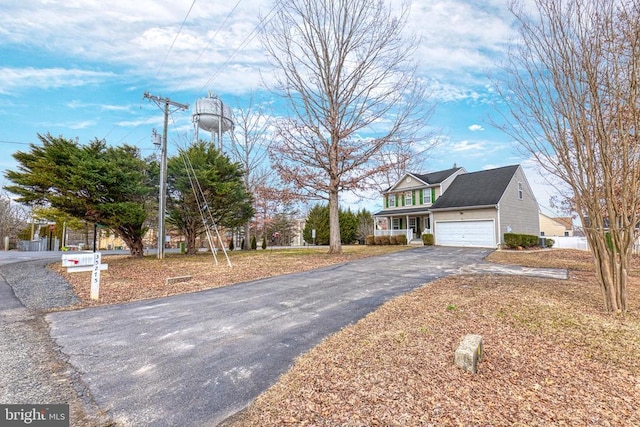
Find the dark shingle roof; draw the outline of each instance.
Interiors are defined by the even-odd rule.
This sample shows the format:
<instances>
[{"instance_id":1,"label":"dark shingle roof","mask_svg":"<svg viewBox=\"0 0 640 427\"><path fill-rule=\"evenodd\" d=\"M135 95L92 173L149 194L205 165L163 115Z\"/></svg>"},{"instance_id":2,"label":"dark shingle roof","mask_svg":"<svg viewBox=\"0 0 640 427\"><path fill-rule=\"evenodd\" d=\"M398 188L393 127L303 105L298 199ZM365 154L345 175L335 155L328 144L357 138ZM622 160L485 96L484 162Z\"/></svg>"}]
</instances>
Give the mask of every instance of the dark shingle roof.
<instances>
[{"instance_id":1,"label":"dark shingle roof","mask_svg":"<svg viewBox=\"0 0 640 427\"><path fill-rule=\"evenodd\" d=\"M482 171L458 175L442 196L438 198L431 207L432 210L441 209L464 207L497 205L516 171L520 165L514 165Z\"/></svg>"},{"instance_id":2,"label":"dark shingle roof","mask_svg":"<svg viewBox=\"0 0 640 427\"><path fill-rule=\"evenodd\" d=\"M461 169L461 167L456 167L450 169L424 174L418 174L412 173L415 177L419 179L428 184L436 184L440 183Z\"/></svg>"}]
</instances>

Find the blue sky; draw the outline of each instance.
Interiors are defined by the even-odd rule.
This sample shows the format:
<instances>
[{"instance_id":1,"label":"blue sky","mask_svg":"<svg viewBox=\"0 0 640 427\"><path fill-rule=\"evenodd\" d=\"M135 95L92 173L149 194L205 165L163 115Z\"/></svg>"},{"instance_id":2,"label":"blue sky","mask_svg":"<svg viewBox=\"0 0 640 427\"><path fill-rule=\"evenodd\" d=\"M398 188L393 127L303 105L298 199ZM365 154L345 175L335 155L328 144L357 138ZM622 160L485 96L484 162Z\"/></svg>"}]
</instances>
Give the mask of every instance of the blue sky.
<instances>
[{"instance_id":1,"label":"blue sky","mask_svg":"<svg viewBox=\"0 0 640 427\"><path fill-rule=\"evenodd\" d=\"M28 143L37 142L37 134L49 133L77 139L83 144L97 137L115 145L127 143L140 147L144 155L153 154L152 129L162 130L162 112L155 104L142 98L145 91L190 105L211 91L231 106L246 106L249 93L260 101L269 102L273 96L262 89L261 80L269 81L273 73L255 32L260 16L268 15L273 5L272 0L233 0L226 2L195 0L113 0L106 2L95 0L23 0L19 2L0 0L0 185L7 185L3 171L17 167L10 154L18 150L29 150ZM498 65L515 33L506 0L451 0L447 1L413 0L408 30L423 37L415 56L421 65L420 74L429 84L437 107L430 123L442 143L430 156L426 172L452 167L454 163L473 171L519 163L525 167L528 179L544 212L549 213L548 200L552 190L545 186L534 164L519 151L509 137L493 127L489 119L502 104L488 76L499 76ZM170 148L191 138L194 132L189 111L172 114L168 139ZM376 210L381 202L345 195L344 204Z\"/></svg>"}]
</instances>

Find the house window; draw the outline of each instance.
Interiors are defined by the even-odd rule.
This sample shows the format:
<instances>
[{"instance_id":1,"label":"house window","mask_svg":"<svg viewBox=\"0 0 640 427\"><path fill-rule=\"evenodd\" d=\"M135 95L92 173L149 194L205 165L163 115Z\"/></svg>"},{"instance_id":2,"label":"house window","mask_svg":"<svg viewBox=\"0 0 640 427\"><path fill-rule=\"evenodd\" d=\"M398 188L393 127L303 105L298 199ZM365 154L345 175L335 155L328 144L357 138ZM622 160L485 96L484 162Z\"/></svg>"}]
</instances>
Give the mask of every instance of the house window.
<instances>
[{"instance_id":1,"label":"house window","mask_svg":"<svg viewBox=\"0 0 640 427\"><path fill-rule=\"evenodd\" d=\"M523 200L523 187L522 182L518 182L518 198L521 200Z\"/></svg>"},{"instance_id":2,"label":"house window","mask_svg":"<svg viewBox=\"0 0 640 427\"><path fill-rule=\"evenodd\" d=\"M393 230L397 230L400 229L400 219L398 218L393 218L392 221L392 228Z\"/></svg>"},{"instance_id":3,"label":"house window","mask_svg":"<svg viewBox=\"0 0 640 427\"><path fill-rule=\"evenodd\" d=\"M430 204L432 203L431 196L431 190L430 188L426 188L422 190L423 192L423 203L426 204Z\"/></svg>"},{"instance_id":4,"label":"house window","mask_svg":"<svg viewBox=\"0 0 640 427\"><path fill-rule=\"evenodd\" d=\"M388 197L388 206L391 207L395 207L396 203L395 204L396 200L395 194L390 194L386 197Z\"/></svg>"},{"instance_id":5,"label":"house window","mask_svg":"<svg viewBox=\"0 0 640 427\"><path fill-rule=\"evenodd\" d=\"M405 200L405 206L410 206L413 204L412 201L412 193L410 192L406 192L404 196Z\"/></svg>"}]
</instances>

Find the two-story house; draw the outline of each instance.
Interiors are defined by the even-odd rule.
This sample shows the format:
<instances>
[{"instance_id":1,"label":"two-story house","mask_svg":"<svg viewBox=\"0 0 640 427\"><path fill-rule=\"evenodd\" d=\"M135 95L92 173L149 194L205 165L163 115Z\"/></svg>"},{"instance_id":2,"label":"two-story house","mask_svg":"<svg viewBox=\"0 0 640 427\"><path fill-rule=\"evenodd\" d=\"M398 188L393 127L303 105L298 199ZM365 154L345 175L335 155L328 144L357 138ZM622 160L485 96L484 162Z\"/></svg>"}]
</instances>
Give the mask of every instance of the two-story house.
<instances>
[{"instance_id":1,"label":"two-story house","mask_svg":"<svg viewBox=\"0 0 640 427\"><path fill-rule=\"evenodd\" d=\"M383 192L383 210L375 214L379 228L387 230L376 234L386 234L391 235L406 234L409 242L415 238L420 239L423 233L432 233L430 208L439 197L444 193L454 180L457 175L467 173L463 167L455 167L451 169L424 174L408 173L392 186Z\"/></svg>"},{"instance_id":2,"label":"two-story house","mask_svg":"<svg viewBox=\"0 0 640 427\"><path fill-rule=\"evenodd\" d=\"M455 246L497 247L503 240L503 235L510 232L536 235L540 233L538 204L522 169L518 164L504 167L476 172L468 173L462 168L455 168L429 174L407 174L383 194L385 208L375 214L378 221L387 222L387 230L376 230L376 235L406 233L408 241L417 238L426 233L434 234L436 245Z\"/></svg>"}]
</instances>

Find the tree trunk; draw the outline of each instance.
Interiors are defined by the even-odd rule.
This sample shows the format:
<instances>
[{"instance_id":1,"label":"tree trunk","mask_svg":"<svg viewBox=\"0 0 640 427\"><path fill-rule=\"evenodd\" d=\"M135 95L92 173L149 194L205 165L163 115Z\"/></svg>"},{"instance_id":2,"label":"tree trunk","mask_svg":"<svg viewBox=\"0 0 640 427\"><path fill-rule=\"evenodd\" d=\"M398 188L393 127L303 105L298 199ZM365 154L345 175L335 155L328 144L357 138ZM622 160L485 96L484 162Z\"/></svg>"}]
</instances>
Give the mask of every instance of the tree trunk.
<instances>
[{"instance_id":1,"label":"tree trunk","mask_svg":"<svg viewBox=\"0 0 640 427\"><path fill-rule=\"evenodd\" d=\"M338 189L332 189L329 193L329 223L330 229L329 254L341 254L342 252L340 231L339 212Z\"/></svg>"},{"instance_id":2,"label":"tree trunk","mask_svg":"<svg viewBox=\"0 0 640 427\"><path fill-rule=\"evenodd\" d=\"M143 242L142 237L133 231L125 227L116 229L116 231L118 234L128 246L130 251L130 256L133 258L142 258L144 255L144 246Z\"/></svg>"},{"instance_id":3,"label":"tree trunk","mask_svg":"<svg viewBox=\"0 0 640 427\"><path fill-rule=\"evenodd\" d=\"M250 244L251 240L250 231L251 221L249 220L244 226L244 247L242 247L242 250L248 250L252 249Z\"/></svg>"},{"instance_id":4,"label":"tree trunk","mask_svg":"<svg viewBox=\"0 0 640 427\"><path fill-rule=\"evenodd\" d=\"M137 240L131 242L127 242L128 245L130 249L130 256L133 258L142 258L144 255L144 247L142 239L135 239Z\"/></svg>"},{"instance_id":5,"label":"tree trunk","mask_svg":"<svg viewBox=\"0 0 640 427\"><path fill-rule=\"evenodd\" d=\"M601 233L593 233L588 239L594 255L595 261L596 272L601 289L606 310L610 312L625 312L627 309L627 282L629 258L624 250L622 252L616 251L615 246L611 248L608 243L605 234Z\"/></svg>"},{"instance_id":6,"label":"tree trunk","mask_svg":"<svg viewBox=\"0 0 640 427\"><path fill-rule=\"evenodd\" d=\"M189 255L193 255L197 254L198 250L196 246L196 237L197 237L195 233L189 233L185 235L186 245L186 254Z\"/></svg>"}]
</instances>

